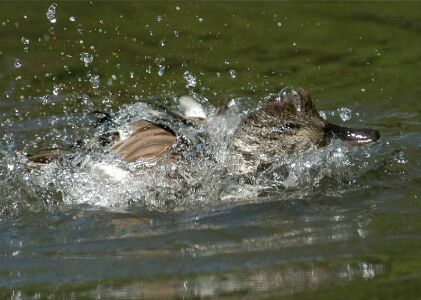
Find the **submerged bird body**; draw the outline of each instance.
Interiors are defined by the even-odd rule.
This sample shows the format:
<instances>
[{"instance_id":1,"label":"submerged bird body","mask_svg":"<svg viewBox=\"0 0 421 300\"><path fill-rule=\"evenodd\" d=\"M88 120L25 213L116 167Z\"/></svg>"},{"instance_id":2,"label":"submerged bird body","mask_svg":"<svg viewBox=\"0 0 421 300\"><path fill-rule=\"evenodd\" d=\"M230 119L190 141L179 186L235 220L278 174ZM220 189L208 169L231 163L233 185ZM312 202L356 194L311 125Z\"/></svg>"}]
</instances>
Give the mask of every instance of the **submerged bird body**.
<instances>
[{"instance_id":1,"label":"submerged bird body","mask_svg":"<svg viewBox=\"0 0 421 300\"><path fill-rule=\"evenodd\" d=\"M356 144L365 144L379 139L379 134L376 130L347 128L329 123L320 116L308 93L301 89L286 88L276 94L272 94L265 98L261 107L246 115L232 134L226 136L228 152L233 153L233 158L243 163L245 172L254 172L261 163L266 163L281 153L295 153L305 150L313 145L323 147L336 138ZM174 122L181 122L195 127L207 128L208 133L199 129L194 137L187 137L173 128L168 124L152 120L138 120L130 124L132 132L125 138L115 142L115 134L109 133L100 136L99 140L107 144L105 149L119 156L123 161L132 162L138 160L157 163L173 163L203 151L207 144L206 139L214 134L215 120L223 118L227 108L221 109L212 117L207 117L202 107L190 97L180 97L180 104L184 110L184 114L173 113ZM30 161L34 163L46 163L59 157L60 151L55 149L29 157Z\"/></svg>"}]
</instances>

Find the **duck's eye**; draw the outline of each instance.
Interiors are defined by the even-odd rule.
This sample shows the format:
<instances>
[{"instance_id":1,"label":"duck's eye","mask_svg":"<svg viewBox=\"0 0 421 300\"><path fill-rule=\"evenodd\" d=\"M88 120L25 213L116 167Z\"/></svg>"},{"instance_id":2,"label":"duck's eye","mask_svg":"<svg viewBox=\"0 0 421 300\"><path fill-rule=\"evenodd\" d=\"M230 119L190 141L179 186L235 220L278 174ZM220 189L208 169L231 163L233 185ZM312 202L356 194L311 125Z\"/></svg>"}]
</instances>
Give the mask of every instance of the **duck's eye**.
<instances>
[{"instance_id":1,"label":"duck's eye","mask_svg":"<svg viewBox=\"0 0 421 300\"><path fill-rule=\"evenodd\" d=\"M291 123L286 123L281 126L285 129L291 129L289 130L295 129L299 129L300 127L300 125L299 124Z\"/></svg>"},{"instance_id":2,"label":"duck's eye","mask_svg":"<svg viewBox=\"0 0 421 300\"><path fill-rule=\"evenodd\" d=\"M297 130L301 127L299 124L291 123L286 123L281 125L275 129L273 130L280 133L285 133L290 134Z\"/></svg>"}]
</instances>

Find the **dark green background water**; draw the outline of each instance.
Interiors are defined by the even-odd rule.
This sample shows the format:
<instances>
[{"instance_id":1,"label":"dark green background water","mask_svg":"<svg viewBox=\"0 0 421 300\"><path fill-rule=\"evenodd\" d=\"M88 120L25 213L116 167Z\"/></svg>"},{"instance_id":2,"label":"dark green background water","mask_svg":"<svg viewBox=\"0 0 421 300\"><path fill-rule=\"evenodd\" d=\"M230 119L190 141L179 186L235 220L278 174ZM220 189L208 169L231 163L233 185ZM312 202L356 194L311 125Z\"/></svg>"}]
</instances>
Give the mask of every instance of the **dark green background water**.
<instances>
[{"instance_id":1,"label":"dark green background water","mask_svg":"<svg viewBox=\"0 0 421 300\"><path fill-rule=\"evenodd\" d=\"M345 187L330 187L316 191L306 198L284 201L278 197L264 203L223 207L210 210L167 212L137 210L117 211L92 207L47 205L42 195L22 193L13 178L2 177L0 228L0 296L22 296L93 297L101 295L107 298L227 296L232 297L285 297L293 299L418 299L421 295L421 209L420 132L421 4L413 2L327 3L249 2L74 2L58 2L56 24L49 23L45 13L51 2L2 2L0 12L0 134L4 137L0 150L32 150L36 145L45 146L66 141L56 132L85 132L80 124L72 124L72 116L93 108L117 111L122 104L135 102L136 97L154 99L187 93L184 72L191 71L199 81L194 91L216 104L228 98L246 96L256 100L287 85L302 86L314 94L318 108L326 111L348 106L358 117L353 117L347 124L374 127L382 133L383 166L358 178ZM93 62L85 66L79 57L83 51L93 55ZM91 74L100 75L99 88L92 88ZM32 204L23 211L19 207L29 199ZM59 96L53 96L54 85L60 90ZM83 95L89 96L90 101L82 101ZM15 68L16 58L23 64ZM3 171L8 163L2 158ZM26 46L22 38L30 39Z\"/></svg>"}]
</instances>

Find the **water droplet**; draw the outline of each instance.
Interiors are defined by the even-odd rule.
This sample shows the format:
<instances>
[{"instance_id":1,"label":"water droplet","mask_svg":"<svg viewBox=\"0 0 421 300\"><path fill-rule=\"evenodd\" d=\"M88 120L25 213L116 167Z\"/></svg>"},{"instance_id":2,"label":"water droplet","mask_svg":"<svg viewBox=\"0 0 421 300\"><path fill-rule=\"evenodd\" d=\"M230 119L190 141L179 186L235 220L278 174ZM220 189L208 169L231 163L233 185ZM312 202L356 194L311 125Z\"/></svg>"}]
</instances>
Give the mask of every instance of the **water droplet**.
<instances>
[{"instance_id":1,"label":"water droplet","mask_svg":"<svg viewBox=\"0 0 421 300\"><path fill-rule=\"evenodd\" d=\"M10 133L5 133L3 137L3 141L4 141L8 149L14 149L16 145L15 139L13 133L8 132Z\"/></svg>"},{"instance_id":2,"label":"water droplet","mask_svg":"<svg viewBox=\"0 0 421 300\"><path fill-rule=\"evenodd\" d=\"M58 4L54 3L49 6L47 11L46 14L47 18L50 22L51 23L55 24L57 20L56 15L56 11L57 5Z\"/></svg>"},{"instance_id":3,"label":"water droplet","mask_svg":"<svg viewBox=\"0 0 421 300\"><path fill-rule=\"evenodd\" d=\"M158 57L155 59L155 63L158 67L158 75L162 77L164 75L165 65L164 67L165 58L162 57Z\"/></svg>"},{"instance_id":4,"label":"water droplet","mask_svg":"<svg viewBox=\"0 0 421 300\"><path fill-rule=\"evenodd\" d=\"M176 6L176 10L179 11L180 9L180 7L178 6Z\"/></svg>"},{"instance_id":5,"label":"water droplet","mask_svg":"<svg viewBox=\"0 0 421 300\"><path fill-rule=\"evenodd\" d=\"M326 113L323 111L319 111L319 115L325 120L327 119Z\"/></svg>"},{"instance_id":6,"label":"water droplet","mask_svg":"<svg viewBox=\"0 0 421 300\"><path fill-rule=\"evenodd\" d=\"M174 30L174 36L178 38L180 34L180 32L176 30Z\"/></svg>"},{"instance_id":7,"label":"water droplet","mask_svg":"<svg viewBox=\"0 0 421 300\"><path fill-rule=\"evenodd\" d=\"M91 75L90 80L91 83L93 88L95 89L99 88L100 83L100 79L99 75Z\"/></svg>"},{"instance_id":8,"label":"water droplet","mask_svg":"<svg viewBox=\"0 0 421 300\"><path fill-rule=\"evenodd\" d=\"M90 109L91 107L92 109L94 105L93 103L88 95L84 94L81 99L82 104L86 106L86 107Z\"/></svg>"},{"instance_id":9,"label":"water droplet","mask_svg":"<svg viewBox=\"0 0 421 300\"><path fill-rule=\"evenodd\" d=\"M161 65L157 66L159 67L158 74L158 75L162 77L164 74L165 66Z\"/></svg>"},{"instance_id":10,"label":"water droplet","mask_svg":"<svg viewBox=\"0 0 421 300\"><path fill-rule=\"evenodd\" d=\"M75 20L76 20L74 16L70 16L72 17L69 17L69 19L71 22L75 22Z\"/></svg>"},{"instance_id":11,"label":"water droplet","mask_svg":"<svg viewBox=\"0 0 421 300\"><path fill-rule=\"evenodd\" d=\"M234 79L235 77L236 79L236 71L234 69L230 69L232 70L229 70L229 76Z\"/></svg>"},{"instance_id":12,"label":"water droplet","mask_svg":"<svg viewBox=\"0 0 421 300\"><path fill-rule=\"evenodd\" d=\"M14 67L17 68L21 68L22 67L22 63L20 59L16 58L14 62Z\"/></svg>"},{"instance_id":13,"label":"water droplet","mask_svg":"<svg viewBox=\"0 0 421 300\"><path fill-rule=\"evenodd\" d=\"M106 107L110 107L112 102L111 98L110 98L106 96L105 96L102 101L102 102Z\"/></svg>"},{"instance_id":14,"label":"water droplet","mask_svg":"<svg viewBox=\"0 0 421 300\"><path fill-rule=\"evenodd\" d=\"M81 61L82 60L85 64L86 66L92 62L93 61L93 57L92 54L91 54L87 52L84 52L80 54Z\"/></svg>"},{"instance_id":15,"label":"water droplet","mask_svg":"<svg viewBox=\"0 0 421 300\"><path fill-rule=\"evenodd\" d=\"M400 150L401 151L397 151L394 155L394 159L397 163L401 164L405 164L409 161L408 160L404 152Z\"/></svg>"},{"instance_id":16,"label":"water droplet","mask_svg":"<svg viewBox=\"0 0 421 300\"><path fill-rule=\"evenodd\" d=\"M156 18L157 23L158 22L161 22L163 18L162 16L158 15Z\"/></svg>"},{"instance_id":17,"label":"water droplet","mask_svg":"<svg viewBox=\"0 0 421 300\"><path fill-rule=\"evenodd\" d=\"M197 81L196 76L192 73L188 71L187 70L184 74L184 77L187 82L186 86L187 88L191 87L195 87L197 83Z\"/></svg>"},{"instance_id":18,"label":"water droplet","mask_svg":"<svg viewBox=\"0 0 421 300\"><path fill-rule=\"evenodd\" d=\"M50 95L47 94L41 97L41 103L44 105L48 104L50 101Z\"/></svg>"},{"instance_id":19,"label":"water droplet","mask_svg":"<svg viewBox=\"0 0 421 300\"><path fill-rule=\"evenodd\" d=\"M22 36L21 41L24 45L28 45L30 41L28 38L23 37Z\"/></svg>"},{"instance_id":20,"label":"water droplet","mask_svg":"<svg viewBox=\"0 0 421 300\"><path fill-rule=\"evenodd\" d=\"M346 121L350 120L352 116L352 112L351 109L347 108L342 108L338 109L341 120L345 122Z\"/></svg>"},{"instance_id":21,"label":"water droplet","mask_svg":"<svg viewBox=\"0 0 421 300\"><path fill-rule=\"evenodd\" d=\"M57 96L60 94L61 88L59 85L54 85L53 92L54 95Z\"/></svg>"},{"instance_id":22,"label":"water droplet","mask_svg":"<svg viewBox=\"0 0 421 300\"><path fill-rule=\"evenodd\" d=\"M280 22L277 22L277 26L280 27L282 26L282 22L278 21Z\"/></svg>"},{"instance_id":23,"label":"water droplet","mask_svg":"<svg viewBox=\"0 0 421 300\"><path fill-rule=\"evenodd\" d=\"M161 47L164 47L165 45L165 39L161 40L160 43Z\"/></svg>"},{"instance_id":24,"label":"water droplet","mask_svg":"<svg viewBox=\"0 0 421 300\"><path fill-rule=\"evenodd\" d=\"M129 74L130 78L133 79L135 74L134 73L132 70Z\"/></svg>"}]
</instances>

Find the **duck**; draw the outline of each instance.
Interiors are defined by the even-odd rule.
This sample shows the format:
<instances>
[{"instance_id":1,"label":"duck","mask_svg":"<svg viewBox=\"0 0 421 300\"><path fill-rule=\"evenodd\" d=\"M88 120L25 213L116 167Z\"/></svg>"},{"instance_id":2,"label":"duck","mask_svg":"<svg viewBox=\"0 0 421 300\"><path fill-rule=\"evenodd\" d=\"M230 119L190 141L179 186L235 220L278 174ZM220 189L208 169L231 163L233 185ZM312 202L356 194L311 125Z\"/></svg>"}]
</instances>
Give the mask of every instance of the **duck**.
<instances>
[{"instance_id":1,"label":"duck","mask_svg":"<svg viewBox=\"0 0 421 300\"><path fill-rule=\"evenodd\" d=\"M340 140L348 144L358 146L371 144L380 138L380 134L377 130L368 128L352 128L333 124L322 118L309 93L302 88L287 87L278 92L267 95L259 106L255 109L241 117L238 124L233 132L225 137L227 148L235 160L242 164L243 173L256 172L260 166L266 164L281 154L287 155L304 151L312 147L324 147L336 140ZM86 146L79 143L66 148L57 148L43 150L36 154L28 154L28 159L31 167L44 165L61 158L70 156L82 148L93 148L114 154L124 162L129 163L139 161L155 164L174 164L192 154L199 154L206 150L207 140L210 136L209 132L218 124L215 120L221 120L231 110L228 102L218 108L211 117L205 110L192 96L181 96L178 101L184 113L166 110L171 117L167 120L153 119L141 119L135 120L130 123L131 132L125 137L115 131L109 131L94 138ZM201 128L194 137L186 137L179 129L181 123L186 127ZM95 111L93 115L99 123L112 122L112 117L107 113ZM108 173L116 173L112 168Z\"/></svg>"}]
</instances>

